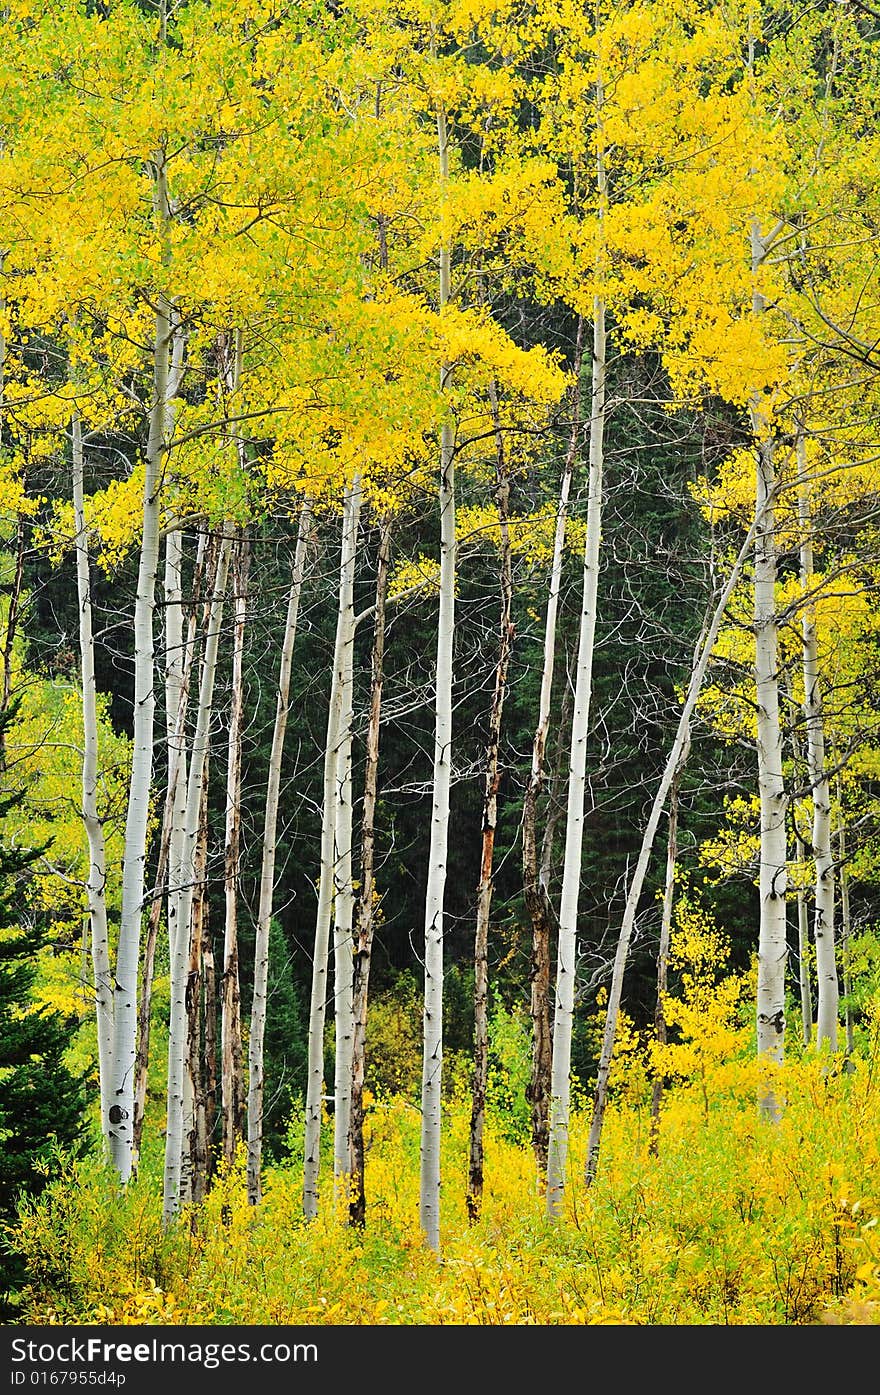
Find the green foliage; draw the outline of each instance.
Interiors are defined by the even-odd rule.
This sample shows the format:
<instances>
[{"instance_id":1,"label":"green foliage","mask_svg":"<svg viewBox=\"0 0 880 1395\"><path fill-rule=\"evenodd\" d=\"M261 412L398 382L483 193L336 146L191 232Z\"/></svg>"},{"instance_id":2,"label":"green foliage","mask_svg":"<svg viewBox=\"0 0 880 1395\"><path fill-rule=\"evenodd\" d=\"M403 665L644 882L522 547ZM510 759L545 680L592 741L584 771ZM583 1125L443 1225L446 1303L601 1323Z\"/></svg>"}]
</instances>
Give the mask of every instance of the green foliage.
<instances>
[{"instance_id":1,"label":"green foliage","mask_svg":"<svg viewBox=\"0 0 880 1395\"><path fill-rule=\"evenodd\" d=\"M0 846L0 1228L0 1302L7 1314L14 1309L14 1291L23 1279L22 1265L9 1250L9 1231L20 1195L36 1196L46 1184L58 1147L68 1148L80 1138L83 1128L84 1099L81 1080L73 1076L64 1059L75 1023L34 1000L35 959L45 936L29 909L32 866L38 852L11 848L5 841ZM15 799L0 800L0 817L7 815ZM0 722L0 735L8 728L8 713Z\"/></svg>"},{"instance_id":2,"label":"green foliage","mask_svg":"<svg viewBox=\"0 0 880 1395\"><path fill-rule=\"evenodd\" d=\"M307 1026L307 1009L301 988L294 979L291 954L279 923L273 919L270 926L269 954L270 958L269 990L264 1041L264 1067L265 1071L263 1137L269 1156L277 1155L284 1146L287 1124L294 1106L305 1089L308 1047Z\"/></svg>"}]
</instances>

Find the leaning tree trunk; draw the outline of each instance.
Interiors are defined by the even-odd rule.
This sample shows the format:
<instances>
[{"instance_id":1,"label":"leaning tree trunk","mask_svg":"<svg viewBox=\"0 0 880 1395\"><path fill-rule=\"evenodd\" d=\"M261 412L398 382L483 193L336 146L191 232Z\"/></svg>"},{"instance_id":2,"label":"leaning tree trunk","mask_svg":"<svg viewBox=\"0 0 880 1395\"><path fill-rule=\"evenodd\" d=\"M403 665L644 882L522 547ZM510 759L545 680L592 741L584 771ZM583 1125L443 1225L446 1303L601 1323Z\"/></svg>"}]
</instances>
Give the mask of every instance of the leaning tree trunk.
<instances>
[{"instance_id":1,"label":"leaning tree trunk","mask_svg":"<svg viewBox=\"0 0 880 1395\"><path fill-rule=\"evenodd\" d=\"M501 557L500 575L501 607L498 656L487 743L482 818L481 870L477 894L477 918L475 935L474 1048L468 1182L466 1202L470 1222L478 1220L482 1203L484 1176L484 1148L483 1141L488 1073L488 932L494 882L493 866L498 796L501 774L499 758L500 736L509 665L514 642L512 559L508 519L510 484L495 390L492 386L492 404L496 433L496 493L500 527Z\"/></svg>"},{"instance_id":2,"label":"leaning tree trunk","mask_svg":"<svg viewBox=\"0 0 880 1395\"><path fill-rule=\"evenodd\" d=\"M690 679L675 738L655 795L625 904L614 962L593 1102L593 1107L584 1176L587 1187L591 1185L597 1170L608 1088L625 968L637 910L659 821L676 772L680 770L689 745L691 719L726 608L754 544L770 502L764 499L758 502L754 519L711 618L705 626L695 651Z\"/></svg>"},{"instance_id":3,"label":"leaning tree trunk","mask_svg":"<svg viewBox=\"0 0 880 1395\"><path fill-rule=\"evenodd\" d=\"M153 627L159 544L159 497L166 428L170 343L172 334L170 305L164 290L159 290L156 301L153 352L153 378L148 440L145 452L141 544L134 617L134 701L131 768L122 871L122 903L114 982L113 1084L105 1129L110 1138L112 1161L123 1185L131 1175L133 1152L134 1080L136 1056L138 972L145 877L146 840L149 817L153 761L154 689L154 642ZM170 220L164 155L155 154L155 208L164 231Z\"/></svg>"},{"instance_id":4,"label":"leaning tree trunk","mask_svg":"<svg viewBox=\"0 0 880 1395\"><path fill-rule=\"evenodd\" d=\"M324 1068L324 1030L326 1014L330 925L334 884L339 755L343 734L346 671L354 632L354 578L358 527L362 495L360 479L355 477L344 498L338 611L325 752L320 879L313 958L309 1024L303 1187L303 1213L308 1220L317 1217Z\"/></svg>"},{"instance_id":5,"label":"leaning tree trunk","mask_svg":"<svg viewBox=\"0 0 880 1395\"><path fill-rule=\"evenodd\" d=\"M190 947L191 912L196 874L196 855L199 833L203 776L209 741L209 729L213 703L213 692L228 570L230 546L229 534L224 531L217 563L202 663L199 699L188 774L180 925L175 936L171 966L171 1001L169 1022L167 1118L163 1202L163 1221L168 1225L180 1207L182 1154L184 1143L184 1101L187 1028L186 992Z\"/></svg>"},{"instance_id":6,"label":"leaning tree trunk","mask_svg":"<svg viewBox=\"0 0 880 1395\"><path fill-rule=\"evenodd\" d=\"M274 878L281 771L289 703L292 660L305 567L307 546L312 524L312 511L308 500L304 499L301 507L281 652L275 717L267 780L257 922L254 951L254 979L248 1050L247 1143L247 1189L249 1203L256 1206L261 1198L261 1175L264 1087L264 1044L268 987L269 942L275 883Z\"/></svg>"},{"instance_id":7,"label":"leaning tree trunk","mask_svg":"<svg viewBox=\"0 0 880 1395\"><path fill-rule=\"evenodd\" d=\"M825 754L824 713L819 661L815 605L809 594L814 584L811 496L807 475L806 446L803 431L798 431L797 452L799 478L800 568L804 600L801 623L807 756L814 812L812 833L815 885L814 939L816 956L817 1003L817 1044L834 1052L837 1048L839 991L836 960L834 913L835 891L834 859L831 842L831 794Z\"/></svg>"},{"instance_id":8,"label":"leaning tree trunk","mask_svg":"<svg viewBox=\"0 0 880 1395\"><path fill-rule=\"evenodd\" d=\"M89 851L89 868L86 885L88 899L93 977L96 1007L101 1115L103 1140L109 1156L110 1144L108 1127L112 1070L113 1031L113 997L106 901L106 862L103 824L99 812L97 794L99 780L97 706L88 537L84 508L84 470L82 432L79 414L75 412L72 421L72 467L81 668L83 718L82 813Z\"/></svg>"},{"instance_id":9,"label":"leaning tree trunk","mask_svg":"<svg viewBox=\"0 0 880 1395\"><path fill-rule=\"evenodd\" d=\"M357 931L353 975L353 1002L352 1082L350 1118L350 1152L351 1196L349 1208L350 1224L363 1227L366 1215L364 1121L364 1093L368 991L375 918L374 909L375 818L378 790L378 765L382 694L384 679L385 613L391 546L392 517L389 513L382 521L378 559L371 668L371 701L366 743L366 762L361 830L361 873L356 922Z\"/></svg>"},{"instance_id":10,"label":"leaning tree trunk","mask_svg":"<svg viewBox=\"0 0 880 1395\"><path fill-rule=\"evenodd\" d=\"M581 431L580 404L584 319L579 316L573 370L572 424L559 493L545 624L538 721L533 741L531 769L524 797L522 831L523 881L524 900L532 925L532 958L530 980L530 1008L533 1027L531 1073L526 1095L531 1111L533 1148L540 1178L546 1173L548 1141L548 1112L551 1089L552 1045L550 1004L551 936L554 918L546 885L540 876L537 831L537 802L544 785L555 659L557 617L570 489Z\"/></svg>"},{"instance_id":11,"label":"leaning tree trunk","mask_svg":"<svg viewBox=\"0 0 880 1395\"><path fill-rule=\"evenodd\" d=\"M432 811L425 908L423 1047L420 1146L420 1225L430 1249L440 1254L440 1151L443 1033L443 996L444 898L446 875L451 776L454 603L456 563L455 512L454 428L448 413L441 422L439 503L440 513L440 588L438 616ZM448 181L448 136L445 112L441 108L436 114L441 184ZM440 245L439 304L442 312L450 296L450 250L445 240ZM446 390L449 367L441 367L441 388Z\"/></svg>"},{"instance_id":12,"label":"leaning tree trunk","mask_svg":"<svg viewBox=\"0 0 880 1395\"><path fill-rule=\"evenodd\" d=\"M752 398L750 411L756 448L756 505L761 517L755 538L754 607L758 785L760 808L760 913L757 998L757 1054L771 1070L759 1088L759 1106L762 1116L775 1122L782 1116L772 1079L773 1068L783 1061L785 1007L787 850L786 827L787 800L782 771L782 732L779 708L779 665L775 591L776 579L775 501L777 490L775 446L759 395ZM751 230L753 276L757 274L767 252L756 221ZM764 311L764 298L756 286L753 295L753 314L758 318Z\"/></svg>"},{"instance_id":13,"label":"leaning tree trunk","mask_svg":"<svg viewBox=\"0 0 880 1395\"><path fill-rule=\"evenodd\" d=\"M553 1032L546 1190L546 1211L550 1218L560 1216L564 1199L568 1149L570 1098L570 1067L575 985L578 903L580 886L586 780L586 750L592 686L592 672L597 606L603 488L606 362L605 302L598 292L593 297L593 331L588 500L575 701L572 726L562 890L560 900L555 1011ZM597 120L599 143L597 181L600 204L600 223L597 273L601 274L604 255L601 207L606 193L605 167L601 141L601 112L603 97L600 83L597 95Z\"/></svg>"},{"instance_id":14,"label":"leaning tree trunk","mask_svg":"<svg viewBox=\"0 0 880 1395\"><path fill-rule=\"evenodd\" d=\"M228 1168L233 1164L237 1145L244 1135L244 1085L238 947L238 892L241 816L241 781L244 684L243 658L248 599L249 541L247 530L242 530L236 545L233 567L235 614L228 743L224 866L225 874L225 913L221 1035L222 1049L221 1089L223 1158Z\"/></svg>"}]
</instances>

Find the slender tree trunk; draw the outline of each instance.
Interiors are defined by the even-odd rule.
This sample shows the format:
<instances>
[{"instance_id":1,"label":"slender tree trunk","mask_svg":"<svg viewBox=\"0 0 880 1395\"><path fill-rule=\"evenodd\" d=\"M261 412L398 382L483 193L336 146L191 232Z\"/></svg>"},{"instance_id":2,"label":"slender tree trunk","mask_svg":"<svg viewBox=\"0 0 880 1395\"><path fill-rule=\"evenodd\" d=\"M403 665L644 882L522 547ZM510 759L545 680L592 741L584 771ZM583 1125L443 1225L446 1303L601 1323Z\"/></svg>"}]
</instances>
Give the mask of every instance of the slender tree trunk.
<instances>
[{"instance_id":1,"label":"slender tree trunk","mask_svg":"<svg viewBox=\"0 0 880 1395\"><path fill-rule=\"evenodd\" d=\"M488 1072L488 933L494 881L493 866L498 796L501 774L499 758L500 736L509 665L514 643L512 558L508 523L510 483L494 385L491 390L493 414L496 430L496 495L500 527L501 555L500 575L501 605L498 655L486 753L482 823L481 869L477 893L477 918L475 934L474 1051L469 1156L469 1173L466 1200L469 1219L474 1223L479 1217L482 1202L484 1175L484 1149L483 1140Z\"/></svg>"},{"instance_id":2,"label":"slender tree trunk","mask_svg":"<svg viewBox=\"0 0 880 1395\"><path fill-rule=\"evenodd\" d=\"M352 1084L350 1122L351 1192L349 1218L352 1225L363 1227L366 1216L364 1120L363 1092L365 1075L368 990L374 929L375 859L375 818L378 789L378 766L382 694L384 678L385 613L391 546L392 515L387 514L382 522L378 560L371 669L371 702L366 744L366 761L361 839L361 877L356 922L357 931L353 978L353 1009Z\"/></svg>"},{"instance_id":3,"label":"slender tree trunk","mask_svg":"<svg viewBox=\"0 0 880 1395\"><path fill-rule=\"evenodd\" d=\"M89 849L89 869L86 886L91 934L91 953L97 1024L101 1117L104 1144L109 1156L110 1144L108 1126L111 1092L113 1036L113 996L106 900L106 862L103 826L98 807L99 760L94 640L93 636L88 535L84 511L84 468L81 420L76 411L72 420L72 465L81 666L83 718L82 815Z\"/></svg>"},{"instance_id":4,"label":"slender tree trunk","mask_svg":"<svg viewBox=\"0 0 880 1395\"><path fill-rule=\"evenodd\" d=\"M787 800L782 773L782 733L779 710L779 668L775 589L776 580L775 499L777 488L774 445L756 400L751 410L756 441L756 497L762 520L755 541L754 620L756 644L755 671L757 708L757 756L761 827L760 840L760 921L758 955L757 1019L757 1055L773 1066L782 1064L785 1022L785 972L787 956L786 911L787 864L786 827ZM762 1116L774 1122L781 1118L781 1105L772 1086L772 1073L759 1089L759 1106ZM764 253L757 226L753 230L753 264L756 270ZM755 292L756 314L762 310L763 298Z\"/></svg>"},{"instance_id":5,"label":"slender tree trunk","mask_svg":"<svg viewBox=\"0 0 880 1395\"><path fill-rule=\"evenodd\" d=\"M215 1154L214 1141L217 1122L218 1078L218 1055L217 1046L218 1006L217 983L210 910L210 900L205 882L201 927L202 950L203 1016L204 1087L203 1104L205 1150L205 1185L207 1190L215 1170Z\"/></svg>"},{"instance_id":6,"label":"slender tree trunk","mask_svg":"<svg viewBox=\"0 0 880 1395\"><path fill-rule=\"evenodd\" d=\"M269 942L274 893L274 876L279 798L284 741L289 707L291 670L308 543L312 525L312 511L308 500L304 499L301 507L281 653L275 718L267 781L257 923L254 952L254 983L248 1047L247 1152L247 1188L249 1204L257 1205L261 1198L261 1173L264 1085L264 1043L268 981Z\"/></svg>"},{"instance_id":7,"label":"slender tree trunk","mask_svg":"<svg viewBox=\"0 0 880 1395\"><path fill-rule=\"evenodd\" d=\"M137 1170L146 1103L151 1027L151 1005L156 951L162 908L163 890L167 883L169 953L178 921L182 854L180 849L185 813L186 783L185 728L191 667L194 653L199 597L206 556L205 533L199 539L186 644L182 650L182 667L179 683L169 682L168 664L181 653L181 645L170 643L166 628L166 704L173 702L177 704L167 709L168 780L160 840L159 856L142 961L136 1056L133 1141L133 1170ZM166 569L165 574L166 620L169 614L168 597L175 594L170 579L179 574L179 558L175 548L169 563L166 538ZM172 853L172 839L177 839Z\"/></svg>"},{"instance_id":8,"label":"slender tree trunk","mask_svg":"<svg viewBox=\"0 0 880 1395\"><path fill-rule=\"evenodd\" d=\"M451 774L454 599L456 569L454 427L448 414L441 423L439 504L440 512L440 588L438 620L432 813L425 909L425 970L420 1149L420 1225L430 1249L440 1254L440 1144L443 1037L443 1001L444 897L446 876ZM444 240L440 245L439 304L442 312L450 297L450 248ZM448 180L448 136L445 112L441 109L437 115L438 144L441 183L445 187ZM446 389L449 368L441 368L441 388Z\"/></svg>"},{"instance_id":9,"label":"slender tree trunk","mask_svg":"<svg viewBox=\"0 0 880 1395\"><path fill-rule=\"evenodd\" d=\"M819 661L815 608L809 594L814 582L811 497L807 474L806 445L803 431L798 431L797 452L799 478L800 568L804 599L801 623L807 754L814 812L812 836L815 871L815 906L814 933L818 998L817 1017L817 1044L833 1052L837 1049L839 992L835 948L834 906L835 898L834 860L831 843L831 794L825 756L824 713Z\"/></svg>"},{"instance_id":10,"label":"slender tree trunk","mask_svg":"<svg viewBox=\"0 0 880 1395\"><path fill-rule=\"evenodd\" d=\"M350 627L347 635L343 667L343 690L341 700L341 721L336 784L334 881L334 1008L335 1030L334 1092L334 1175L339 1183L348 1175L353 1046L353 933L354 899L352 860L352 755L354 615L352 603Z\"/></svg>"},{"instance_id":11,"label":"slender tree trunk","mask_svg":"<svg viewBox=\"0 0 880 1395\"><path fill-rule=\"evenodd\" d=\"M531 1110L533 1148L541 1181L546 1173L548 1142L548 1114L551 1089L552 1045L550 1004L551 940L554 918L547 887L539 872L537 828L537 802L544 785L555 659L557 621L569 496L582 426L580 415L584 318L579 316L573 370L572 423L559 494L545 625L538 721L533 741L531 769L524 797L522 845L524 898L532 927L532 958L530 980L530 1007L532 1022L532 1067L526 1094Z\"/></svg>"},{"instance_id":12,"label":"slender tree trunk","mask_svg":"<svg viewBox=\"0 0 880 1395\"><path fill-rule=\"evenodd\" d=\"M180 922L174 943L171 967L171 1004L169 1025L167 1121L163 1205L163 1218L166 1225L173 1219L180 1206L182 1153L184 1142L184 1087L186 1040L186 986L189 961L191 912L196 875L196 853L199 831L203 775L208 748L214 683L230 552L230 537L224 532L219 552L203 656L198 708L187 783L186 828Z\"/></svg>"},{"instance_id":13,"label":"slender tree trunk","mask_svg":"<svg viewBox=\"0 0 880 1395\"><path fill-rule=\"evenodd\" d=\"M758 1055L773 1064L782 1064L785 1021L785 968L787 956L786 912L787 856L785 829L786 797L782 773L782 747L778 695L778 654L775 597L776 564L773 504L776 488L772 443L765 443L758 448L758 503L767 500L769 505L756 539L755 572L755 603L758 779L761 815L760 892L761 908L758 958L757 1043ZM761 1087L759 1104L763 1116L776 1122L782 1109L770 1079Z\"/></svg>"},{"instance_id":14,"label":"slender tree trunk","mask_svg":"<svg viewBox=\"0 0 880 1395\"><path fill-rule=\"evenodd\" d=\"M657 992L654 1017L655 1039L660 1047L664 1047L668 1039L665 1004L668 982L668 970L678 845L678 804L680 780L689 754L689 737L687 737L670 787L666 870L657 963ZM649 1153L656 1157L659 1150L660 1112L665 1086L665 1072L660 1068L655 1073L652 1088Z\"/></svg>"},{"instance_id":15,"label":"slender tree trunk","mask_svg":"<svg viewBox=\"0 0 880 1395\"><path fill-rule=\"evenodd\" d=\"M807 902L806 893L799 876L797 891L797 912L799 969L798 973L802 1028L802 1038L805 1046L809 1046L812 1038L812 1001L809 966L809 935ZM805 848L799 836L795 838L795 855L799 873L805 862Z\"/></svg>"},{"instance_id":16,"label":"slender tree trunk","mask_svg":"<svg viewBox=\"0 0 880 1395\"><path fill-rule=\"evenodd\" d=\"M595 1089L585 1171L585 1184L591 1185L597 1170L609 1079L626 962L637 910L659 821L675 775L683 765L683 757L689 746L691 720L725 611L763 522L766 510L772 506L768 498L758 502L754 519L712 615L705 626L695 650L690 679L675 738L656 792L626 899L613 969Z\"/></svg>"},{"instance_id":17,"label":"slender tree trunk","mask_svg":"<svg viewBox=\"0 0 880 1395\"><path fill-rule=\"evenodd\" d=\"M12 689L12 675L14 663L14 646L19 622L21 605L25 548L25 526L23 518L19 517L16 529L15 567L9 600L2 650L2 690L0 690L0 713L5 714L9 707Z\"/></svg>"},{"instance_id":18,"label":"slender tree trunk","mask_svg":"<svg viewBox=\"0 0 880 1395\"><path fill-rule=\"evenodd\" d=\"M159 499L161 468L165 442L171 327L171 307L163 289L157 293L153 353L153 380L148 441L145 455L141 545L134 618L134 705L131 770L122 873L122 904L114 983L113 1082L108 1117L112 1159L122 1185L130 1179L133 1154L134 1079L137 1038L137 990L145 874L146 841L153 765L154 683L154 647L153 624L159 545ZM164 155L155 154L155 207L161 227L167 230L169 214Z\"/></svg>"},{"instance_id":19,"label":"slender tree trunk","mask_svg":"<svg viewBox=\"0 0 880 1395\"><path fill-rule=\"evenodd\" d=\"M354 631L354 598L353 589L358 525L362 495L360 481L357 477L345 492L340 569L339 599L325 756L320 878L313 959L310 1003L303 1187L303 1212L308 1220L317 1216L323 1090L324 1086L324 1031L326 1014L330 925L334 887L339 758L343 735L346 675L350 646Z\"/></svg>"},{"instance_id":20,"label":"slender tree trunk","mask_svg":"<svg viewBox=\"0 0 880 1395\"><path fill-rule=\"evenodd\" d=\"M846 845L845 826L841 809L838 831L838 858L841 902L842 946L841 944L844 985L845 1007L845 1046L847 1058L852 1055L854 1048L854 1030L850 997L851 991L850 958L851 935L852 931L848 873L846 863ZM838 805L840 800L838 792Z\"/></svg>"},{"instance_id":21,"label":"slender tree trunk","mask_svg":"<svg viewBox=\"0 0 880 1395\"><path fill-rule=\"evenodd\" d=\"M233 1164L237 1144L244 1136L244 1084L238 949L238 880L239 872L242 736L244 689L243 657L248 598L249 537L243 529L236 546L233 565L235 618L228 742L225 839L225 918L222 990L222 1081L223 1155L227 1167Z\"/></svg>"},{"instance_id":22,"label":"slender tree trunk","mask_svg":"<svg viewBox=\"0 0 880 1395\"><path fill-rule=\"evenodd\" d=\"M185 995L187 1022L186 1068L189 1082L188 1097L191 1102L189 1118L185 1112L183 1129L184 1143L181 1184L181 1198L199 1204L206 1194L209 1165L208 1144L206 1060L204 1050L207 1028L203 990L203 959L209 912L206 877L207 870L209 755L207 751L203 768L198 833L194 863L194 882L192 894L189 960Z\"/></svg>"},{"instance_id":23,"label":"slender tree trunk","mask_svg":"<svg viewBox=\"0 0 880 1395\"><path fill-rule=\"evenodd\" d=\"M588 505L574 713L572 727L562 891L560 901L555 1012L553 1033L547 1167L546 1206L548 1217L560 1216L564 1199L568 1151L570 1099L570 1066L576 966L578 901L580 888L586 778L586 752L592 685L592 671L597 604L602 512L606 378L605 302L598 292L593 299L593 330ZM601 209L606 189L604 157L601 142L601 116L603 97L600 83L597 94L597 136L599 143L597 182ZM604 261L604 232L600 225L597 264L599 275Z\"/></svg>"},{"instance_id":24,"label":"slender tree trunk","mask_svg":"<svg viewBox=\"0 0 880 1395\"><path fill-rule=\"evenodd\" d=\"M798 976L802 1029L802 1039L805 1046L809 1046L812 1038L812 1001L809 962L809 935L807 897L804 882L805 850L798 823L797 808L793 805L793 818L795 857L797 872L796 896L798 946ZM801 769L801 756L794 715L795 711L792 685L789 679L787 684L789 704L792 710L792 723L790 733L791 746L796 768Z\"/></svg>"}]
</instances>

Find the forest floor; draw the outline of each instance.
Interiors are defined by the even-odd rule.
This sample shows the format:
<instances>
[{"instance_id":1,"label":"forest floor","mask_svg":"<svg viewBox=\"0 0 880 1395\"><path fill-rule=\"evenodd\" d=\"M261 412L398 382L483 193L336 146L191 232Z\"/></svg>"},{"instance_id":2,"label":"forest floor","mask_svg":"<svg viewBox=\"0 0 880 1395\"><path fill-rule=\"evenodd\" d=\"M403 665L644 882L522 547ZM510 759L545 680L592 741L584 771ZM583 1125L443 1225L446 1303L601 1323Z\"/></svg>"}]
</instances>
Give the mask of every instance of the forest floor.
<instances>
[{"instance_id":1,"label":"forest floor","mask_svg":"<svg viewBox=\"0 0 880 1395\"><path fill-rule=\"evenodd\" d=\"M368 1115L367 1226L353 1232L325 1174L319 1219L303 1221L296 1129L289 1158L267 1170L264 1199L257 1211L247 1204L242 1166L216 1179L206 1201L167 1230L161 1224L161 1167L147 1158L139 1179L120 1198L94 1156L66 1167L25 1215L20 1232L31 1275L21 1320L34 1323L182 1324L840 1324L880 1322L880 1092L874 1060L856 1058L845 1071L809 1053L783 1071L784 1115L775 1125L760 1119L755 1103L756 1068L748 1063L719 1064L665 1093L656 1154L650 1150L650 1111L638 1076L625 1079L607 1116L599 1174L589 1190L581 1179L589 1111L575 1109L570 1138L570 1177L562 1219L547 1220L521 1109L494 1109L487 1122L485 1195L480 1220L468 1225L465 1207L469 1106L465 1098L449 1102L444 1118L440 1259L424 1246L418 1225L419 1114L403 1097L372 1101ZM333 1160L328 1130L323 1157Z\"/></svg>"}]
</instances>

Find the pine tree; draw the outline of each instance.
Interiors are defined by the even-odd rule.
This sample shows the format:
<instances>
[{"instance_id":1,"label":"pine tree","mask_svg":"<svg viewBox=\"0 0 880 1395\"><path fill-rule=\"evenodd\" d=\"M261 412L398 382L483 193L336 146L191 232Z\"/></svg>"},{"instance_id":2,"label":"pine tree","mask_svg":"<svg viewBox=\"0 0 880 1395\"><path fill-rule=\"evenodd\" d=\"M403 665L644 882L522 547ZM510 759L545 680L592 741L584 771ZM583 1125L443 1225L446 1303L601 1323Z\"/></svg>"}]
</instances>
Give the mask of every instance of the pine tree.
<instances>
[{"instance_id":1,"label":"pine tree","mask_svg":"<svg viewBox=\"0 0 880 1395\"><path fill-rule=\"evenodd\" d=\"M15 1314L15 1291L21 1280L21 1262L15 1254L14 1235L18 1197L37 1195L49 1177L47 1165L56 1147L69 1148L80 1142L84 1125L82 1084L63 1062L73 1024L59 1013L34 1003L31 992L36 974L35 958L44 941L43 929L32 918L26 894L30 868L42 849L24 851L0 842L0 1319L6 1320ZM6 816L21 797L16 795L0 800L0 820ZM15 715L15 705L0 720L0 738Z\"/></svg>"}]
</instances>

